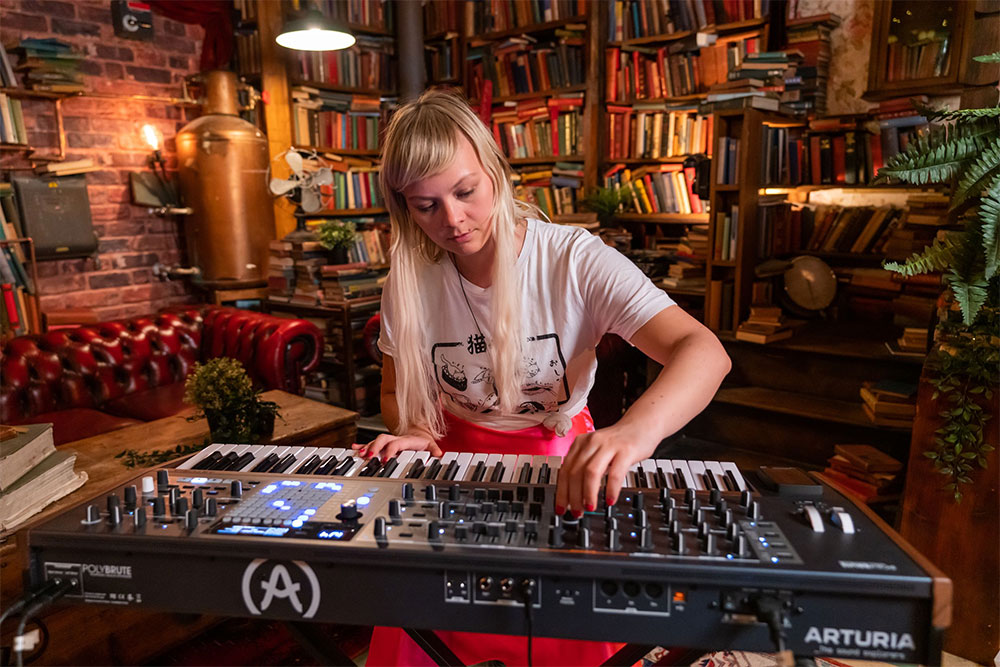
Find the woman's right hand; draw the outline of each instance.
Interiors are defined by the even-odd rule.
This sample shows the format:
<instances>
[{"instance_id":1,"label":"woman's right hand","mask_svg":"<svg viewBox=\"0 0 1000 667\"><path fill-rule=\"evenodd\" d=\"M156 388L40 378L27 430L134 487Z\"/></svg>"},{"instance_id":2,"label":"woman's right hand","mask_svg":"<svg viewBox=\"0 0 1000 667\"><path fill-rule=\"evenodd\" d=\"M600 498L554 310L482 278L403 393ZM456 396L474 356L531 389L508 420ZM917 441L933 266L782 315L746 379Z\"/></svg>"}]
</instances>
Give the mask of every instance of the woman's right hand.
<instances>
[{"instance_id":1,"label":"woman's right hand","mask_svg":"<svg viewBox=\"0 0 1000 667\"><path fill-rule=\"evenodd\" d=\"M384 461L395 457L399 452L408 450L417 451L428 451L432 457L438 458L442 456L443 452L433 439L426 434L406 434L399 436L388 434L381 434L368 444L355 444L351 446L362 458L377 457Z\"/></svg>"}]
</instances>

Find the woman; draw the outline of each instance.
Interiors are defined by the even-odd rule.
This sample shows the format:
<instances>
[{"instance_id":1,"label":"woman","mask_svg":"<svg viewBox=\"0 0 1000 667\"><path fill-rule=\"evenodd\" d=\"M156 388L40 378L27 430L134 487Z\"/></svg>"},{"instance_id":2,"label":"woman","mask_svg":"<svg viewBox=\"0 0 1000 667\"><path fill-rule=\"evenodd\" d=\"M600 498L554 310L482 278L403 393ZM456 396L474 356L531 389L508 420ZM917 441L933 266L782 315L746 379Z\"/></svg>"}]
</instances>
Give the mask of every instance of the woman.
<instances>
[{"instance_id":1,"label":"woman","mask_svg":"<svg viewBox=\"0 0 1000 667\"><path fill-rule=\"evenodd\" d=\"M544 223L538 210L513 198L509 168L487 128L459 96L430 90L396 112L385 136L380 180L392 223L391 273L383 294L380 346L383 352L382 415L392 432L358 448L363 456L391 457L404 450L429 451L434 457L448 451L565 456L558 476L555 511L579 514L596 509L602 480L607 475L606 502L615 503L629 467L650 456L663 438L677 431L708 404L731 365L717 337L678 307L628 260L585 230ZM659 376L616 424L595 432L585 405L596 367L595 347L604 333L617 333L664 367ZM467 665L496 658L509 665L526 663L524 640L466 633L441 633L444 640ZM612 644L544 639L534 642L534 664L599 664L618 648ZM370 664L431 664L402 632L378 627L372 641Z\"/></svg>"}]
</instances>

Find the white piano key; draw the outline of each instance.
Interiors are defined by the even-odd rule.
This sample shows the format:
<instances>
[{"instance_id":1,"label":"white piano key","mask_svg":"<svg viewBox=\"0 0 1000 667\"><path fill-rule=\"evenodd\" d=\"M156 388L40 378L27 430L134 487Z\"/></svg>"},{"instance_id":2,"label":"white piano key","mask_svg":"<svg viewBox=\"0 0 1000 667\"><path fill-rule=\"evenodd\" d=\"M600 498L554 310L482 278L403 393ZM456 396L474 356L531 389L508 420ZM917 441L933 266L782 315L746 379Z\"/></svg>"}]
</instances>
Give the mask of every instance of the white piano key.
<instances>
[{"instance_id":1,"label":"white piano key","mask_svg":"<svg viewBox=\"0 0 1000 667\"><path fill-rule=\"evenodd\" d=\"M463 452L458 454L456 461L458 463L459 467L458 471L454 479L456 481L463 481L467 479L469 472L470 463L473 457L473 454L469 452Z\"/></svg>"},{"instance_id":2,"label":"white piano key","mask_svg":"<svg viewBox=\"0 0 1000 667\"><path fill-rule=\"evenodd\" d=\"M548 463L547 462L548 457L541 455L536 455L532 457L532 474L530 483L538 483L540 473L542 464Z\"/></svg>"},{"instance_id":3,"label":"white piano key","mask_svg":"<svg viewBox=\"0 0 1000 667\"><path fill-rule=\"evenodd\" d=\"M477 467L481 461L485 466L488 456L487 454L473 454L472 458L469 465L466 480L471 481ZM483 481L486 477L484 474Z\"/></svg>"},{"instance_id":4,"label":"white piano key","mask_svg":"<svg viewBox=\"0 0 1000 667\"><path fill-rule=\"evenodd\" d=\"M487 456L486 467L486 472L484 477L484 481L491 481L495 468L496 464L502 460L502 455L498 454L490 454Z\"/></svg>"},{"instance_id":5,"label":"white piano key","mask_svg":"<svg viewBox=\"0 0 1000 667\"><path fill-rule=\"evenodd\" d=\"M415 454L414 450L406 450L401 452L397 456L397 467L388 477L392 479L402 478L412 461Z\"/></svg>"},{"instance_id":6,"label":"white piano key","mask_svg":"<svg viewBox=\"0 0 1000 667\"><path fill-rule=\"evenodd\" d=\"M710 490L712 487L707 482L704 477L706 469L704 464L702 461L694 460L688 460L687 462L693 478L694 478L697 485L696 488L700 490Z\"/></svg>"},{"instance_id":7,"label":"white piano key","mask_svg":"<svg viewBox=\"0 0 1000 667\"><path fill-rule=\"evenodd\" d=\"M445 452L441 458L441 462L442 468L438 477L438 479L445 480L444 476L451 463L457 459L457 452Z\"/></svg>"},{"instance_id":8,"label":"white piano key","mask_svg":"<svg viewBox=\"0 0 1000 667\"><path fill-rule=\"evenodd\" d=\"M551 471L549 479L549 484L554 485L557 483L558 477L558 472L561 467L562 457L558 456L548 456L546 458Z\"/></svg>"},{"instance_id":9,"label":"white piano key","mask_svg":"<svg viewBox=\"0 0 1000 667\"><path fill-rule=\"evenodd\" d=\"M517 475L516 464L518 457L517 455L505 455L501 457L501 462L504 467L503 475L501 481L505 483L512 483L517 481Z\"/></svg>"},{"instance_id":10,"label":"white piano key","mask_svg":"<svg viewBox=\"0 0 1000 667\"><path fill-rule=\"evenodd\" d=\"M213 453L220 450L233 447L233 445L222 443L212 444L198 452L178 466L178 469L191 469L200 462L208 457Z\"/></svg>"},{"instance_id":11,"label":"white piano key","mask_svg":"<svg viewBox=\"0 0 1000 667\"><path fill-rule=\"evenodd\" d=\"M637 487L642 488L638 479L640 474L640 466L638 462L630 467L626 474L626 486L631 487Z\"/></svg>"},{"instance_id":12,"label":"white piano key","mask_svg":"<svg viewBox=\"0 0 1000 667\"><path fill-rule=\"evenodd\" d=\"M747 489L746 483L738 467L732 462L723 461L719 463L723 470L731 472L737 483L739 492Z\"/></svg>"},{"instance_id":13,"label":"white piano key","mask_svg":"<svg viewBox=\"0 0 1000 667\"><path fill-rule=\"evenodd\" d=\"M706 460L704 462L707 472L716 480L717 488L721 491L725 491L729 489L729 485L726 480L724 472L719 462Z\"/></svg>"},{"instance_id":14,"label":"white piano key","mask_svg":"<svg viewBox=\"0 0 1000 667\"><path fill-rule=\"evenodd\" d=\"M643 474L647 483L646 486L654 489L659 487L659 483L657 477L657 469L656 462L652 459L644 459L639 465L641 473Z\"/></svg>"},{"instance_id":15,"label":"white piano key","mask_svg":"<svg viewBox=\"0 0 1000 667\"><path fill-rule=\"evenodd\" d=\"M251 450L254 455L254 459L241 468L240 471L249 472L271 453L278 449L275 445L266 445L257 450Z\"/></svg>"},{"instance_id":16,"label":"white piano key","mask_svg":"<svg viewBox=\"0 0 1000 667\"><path fill-rule=\"evenodd\" d=\"M696 483L691 471L686 460L674 459L676 460L672 460L672 465L675 469L683 478L687 488L699 489L700 485Z\"/></svg>"},{"instance_id":17,"label":"white piano key","mask_svg":"<svg viewBox=\"0 0 1000 667\"><path fill-rule=\"evenodd\" d=\"M668 459L655 459L656 466L658 471L663 473L663 476L666 478L667 488L674 488L673 481L673 476L676 472L674 467L672 466L672 462Z\"/></svg>"},{"instance_id":18,"label":"white piano key","mask_svg":"<svg viewBox=\"0 0 1000 667\"><path fill-rule=\"evenodd\" d=\"M525 463L529 464L529 470L532 470L532 461L533 457L530 455L518 455L515 462L516 471L513 478L513 483L520 483L520 478L521 472ZM530 472L529 477L526 482L530 481Z\"/></svg>"}]
</instances>

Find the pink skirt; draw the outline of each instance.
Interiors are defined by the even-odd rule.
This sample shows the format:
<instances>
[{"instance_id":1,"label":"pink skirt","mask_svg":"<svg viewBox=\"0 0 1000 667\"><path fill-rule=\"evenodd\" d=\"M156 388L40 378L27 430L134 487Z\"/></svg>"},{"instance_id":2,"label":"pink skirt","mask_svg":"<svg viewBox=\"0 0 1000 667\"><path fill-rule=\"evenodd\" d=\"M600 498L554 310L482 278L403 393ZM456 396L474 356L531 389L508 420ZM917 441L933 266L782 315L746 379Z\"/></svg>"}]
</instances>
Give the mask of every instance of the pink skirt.
<instances>
[{"instance_id":1,"label":"pink skirt","mask_svg":"<svg viewBox=\"0 0 1000 667\"><path fill-rule=\"evenodd\" d=\"M484 453L564 456L577 435L595 430L589 410L585 408L572 419L572 429L564 436L560 437L541 425L510 432L497 431L473 424L445 412L448 433L437 443L445 451ZM527 664L527 638L522 636L440 631L438 635L464 664L469 665L497 659L508 666ZM600 665L621 648L623 644L547 638L533 638L532 663L539 666L552 665ZM435 663L401 628L376 627L373 632L367 663L371 667L394 666L434 667Z\"/></svg>"}]
</instances>

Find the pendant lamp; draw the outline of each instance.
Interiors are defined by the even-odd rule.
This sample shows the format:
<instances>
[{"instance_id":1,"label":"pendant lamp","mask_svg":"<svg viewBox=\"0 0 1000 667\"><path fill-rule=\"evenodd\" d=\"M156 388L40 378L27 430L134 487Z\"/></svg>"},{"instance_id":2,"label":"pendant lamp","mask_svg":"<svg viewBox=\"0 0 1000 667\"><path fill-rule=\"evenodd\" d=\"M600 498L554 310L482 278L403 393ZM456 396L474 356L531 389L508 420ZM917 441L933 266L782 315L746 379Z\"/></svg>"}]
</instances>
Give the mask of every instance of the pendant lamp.
<instances>
[{"instance_id":1,"label":"pendant lamp","mask_svg":"<svg viewBox=\"0 0 1000 667\"><path fill-rule=\"evenodd\" d=\"M285 23L281 32L276 38L276 42L283 47L296 50L315 51L325 51L345 49L355 44L356 38L345 30L339 28L328 18L319 11L314 9L309 9L296 15Z\"/></svg>"}]
</instances>

